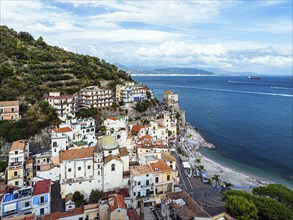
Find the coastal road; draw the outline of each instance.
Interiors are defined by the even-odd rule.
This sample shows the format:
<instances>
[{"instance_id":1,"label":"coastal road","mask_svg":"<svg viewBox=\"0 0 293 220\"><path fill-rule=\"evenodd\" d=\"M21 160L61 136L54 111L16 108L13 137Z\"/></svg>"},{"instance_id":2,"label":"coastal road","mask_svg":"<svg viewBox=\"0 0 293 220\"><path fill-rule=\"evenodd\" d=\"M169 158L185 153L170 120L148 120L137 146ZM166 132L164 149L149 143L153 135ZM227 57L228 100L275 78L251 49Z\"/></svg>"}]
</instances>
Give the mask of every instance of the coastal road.
<instances>
[{"instance_id":1,"label":"coastal road","mask_svg":"<svg viewBox=\"0 0 293 220\"><path fill-rule=\"evenodd\" d=\"M192 185L186 175L182 164L178 155L177 151L174 151L173 154L176 160L177 167L180 177L181 180L184 186L185 190L189 193L193 191L193 189Z\"/></svg>"}]
</instances>

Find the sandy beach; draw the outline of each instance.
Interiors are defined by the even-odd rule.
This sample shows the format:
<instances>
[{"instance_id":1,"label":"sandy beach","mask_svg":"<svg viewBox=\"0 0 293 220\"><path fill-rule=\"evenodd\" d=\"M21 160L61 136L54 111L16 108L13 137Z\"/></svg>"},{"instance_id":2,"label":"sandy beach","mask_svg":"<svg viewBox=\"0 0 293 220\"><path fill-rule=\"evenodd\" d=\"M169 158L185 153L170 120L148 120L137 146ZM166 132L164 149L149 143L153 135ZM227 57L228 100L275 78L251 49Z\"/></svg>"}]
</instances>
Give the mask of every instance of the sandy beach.
<instances>
[{"instance_id":1,"label":"sandy beach","mask_svg":"<svg viewBox=\"0 0 293 220\"><path fill-rule=\"evenodd\" d=\"M213 144L209 143L204 139L202 135L191 126L186 126L186 130L185 137L187 145L192 146L193 149L189 148L190 151L191 149L193 154L190 158L190 162L196 166L195 158L201 158L201 164L205 167L207 177L211 179L215 174L218 175L222 183L225 182L233 184L235 186L255 186L266 185L270 182L262 179L258 177L253 177L224 166L212 160L204 155L200 151L196 151L196 147L197 148L203 147L212 148L216 147Z\"/></svg>"}]
</instances>

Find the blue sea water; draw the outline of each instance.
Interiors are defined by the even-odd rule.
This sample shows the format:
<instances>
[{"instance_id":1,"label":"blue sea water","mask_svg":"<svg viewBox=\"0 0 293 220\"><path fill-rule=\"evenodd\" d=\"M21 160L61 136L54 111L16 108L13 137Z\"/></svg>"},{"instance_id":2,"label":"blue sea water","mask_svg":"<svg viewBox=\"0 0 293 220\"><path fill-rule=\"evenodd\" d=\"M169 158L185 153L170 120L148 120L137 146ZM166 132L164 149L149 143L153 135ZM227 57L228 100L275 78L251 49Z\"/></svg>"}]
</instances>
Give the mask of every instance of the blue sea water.
<instances>
[{"instance_id":1,"label":"blue sea water","mask_svg":"<svg viewBox=\"0 0 293 220\"><path fill-rule=\"evenodd\" d=\"M288 185L293 187L293 150L292 121L293 102L292 77L262 77L259 81L237 76L138 76L134 79L146 85L154 91L155 96L162 100L164 90L170 89L179 94L180 101L179 102L180 107L186 111L186 117L188 122L192 125L198 128L208 141L215 144L217 149L213 151L204 149L204 153L211 158L224 165L249 174L265 178L272 181Z\"/></svg>"}]
</instances>

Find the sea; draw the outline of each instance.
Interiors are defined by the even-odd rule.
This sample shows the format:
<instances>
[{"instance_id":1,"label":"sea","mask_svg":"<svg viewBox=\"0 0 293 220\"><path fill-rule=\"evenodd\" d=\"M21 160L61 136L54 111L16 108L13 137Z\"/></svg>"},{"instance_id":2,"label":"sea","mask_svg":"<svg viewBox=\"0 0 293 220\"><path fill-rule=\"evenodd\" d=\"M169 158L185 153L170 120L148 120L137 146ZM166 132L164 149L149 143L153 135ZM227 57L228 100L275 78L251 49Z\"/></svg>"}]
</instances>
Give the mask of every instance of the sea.
<instances>
[{"instance_id":1,"label":"sea","mask_svg":"<svg viewBox=\"0 0 293 220\"><path fill-rule=\"evenodd\" d=\"M202 149L202 152L208 157L225 166L246 174L289 186L293 189L293 134L292 130L293 118L293 82L292 77L262 77L259 79L250 79L240 76L155 76L133 76L135 80L149 87L157 98L162 102L164 90L171 90L179 94L179 106L186 111L186 119L190 124L198 129L208 141L216 145L216 150Z\"/></svg>"}]
</instances>

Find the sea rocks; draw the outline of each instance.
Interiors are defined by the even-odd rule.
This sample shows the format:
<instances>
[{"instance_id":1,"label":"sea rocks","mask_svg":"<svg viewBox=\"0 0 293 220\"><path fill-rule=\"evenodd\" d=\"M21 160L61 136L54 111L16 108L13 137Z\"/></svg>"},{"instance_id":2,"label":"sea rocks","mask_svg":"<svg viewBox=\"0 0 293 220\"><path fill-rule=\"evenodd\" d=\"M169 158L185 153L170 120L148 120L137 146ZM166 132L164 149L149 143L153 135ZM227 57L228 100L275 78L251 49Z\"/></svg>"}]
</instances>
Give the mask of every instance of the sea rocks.
<instances>
[{"instance_id":1,"label":"sea rocks","mask_svg":"<svg viewBox=\"0 0 293 220\"><path fill-rule=\"evenodd\" d=\"M217 147L214 144L210 143L207 141L205 139L200 133L197 129L189 125L186 125L185 130L186 130L185 135L186 141L191 142L198 147L204 147L209 149L213 149Z\"/></svg>"}]
</instances>

